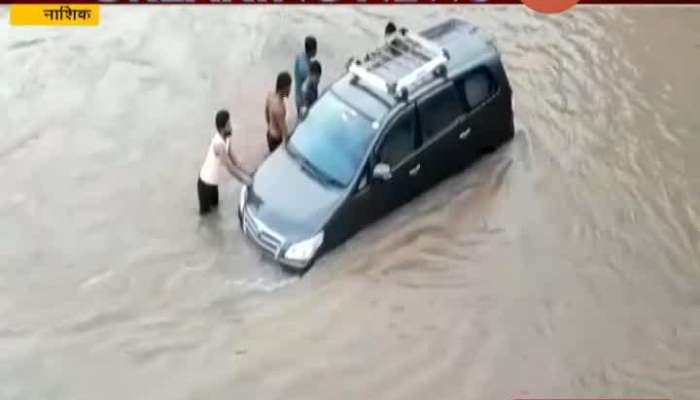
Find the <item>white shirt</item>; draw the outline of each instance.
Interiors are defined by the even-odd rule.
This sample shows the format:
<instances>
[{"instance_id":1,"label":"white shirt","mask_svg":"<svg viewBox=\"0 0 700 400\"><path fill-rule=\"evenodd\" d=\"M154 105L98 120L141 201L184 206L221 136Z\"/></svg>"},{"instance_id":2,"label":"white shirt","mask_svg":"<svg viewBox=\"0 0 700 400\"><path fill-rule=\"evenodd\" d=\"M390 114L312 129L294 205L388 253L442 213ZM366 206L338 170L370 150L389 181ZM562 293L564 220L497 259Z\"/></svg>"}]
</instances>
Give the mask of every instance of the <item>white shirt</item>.
<instances>
[{"instance_id":1,"label":"white shirt","mask_svg":"<svg viewBox=\"0 0 700 400\"><path fill-rule=\"evenodd\" d=\"M228 140L225 141L218 132L217 132L212 139L206 155L205 160L200 171L200 179L204 182L210 185L219 185L228 181L231 177L231 175L217 155L217 152L223 156L228 150ZM215 153L215 147L217 148Z\"/></svg>"}]
</instances>

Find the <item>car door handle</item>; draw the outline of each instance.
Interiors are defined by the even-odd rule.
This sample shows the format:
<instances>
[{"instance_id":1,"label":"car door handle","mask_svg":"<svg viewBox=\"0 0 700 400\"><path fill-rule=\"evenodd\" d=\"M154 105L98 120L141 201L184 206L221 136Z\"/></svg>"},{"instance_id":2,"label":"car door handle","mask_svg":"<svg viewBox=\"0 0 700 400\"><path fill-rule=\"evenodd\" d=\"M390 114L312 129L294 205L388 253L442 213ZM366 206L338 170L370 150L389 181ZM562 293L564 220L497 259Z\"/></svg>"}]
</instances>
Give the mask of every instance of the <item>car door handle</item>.
<instances>
[{"instance_id":1,"label":"car door handle","mask_svg":"<svg viewBox=\"0 0 700 400\"><path fill-rule=\"evenodd\" d=\"M409 171L409 175L413 176L417 175L420 170L421 166L420 164L419 164L414 167L414 168Z\"/></svg>"},{"instance_id":2,"label":"car door handle","mask_svg":"<svg viewBox=\"0 0 700 400\"><path fill-rule=\"evenodd\" d=\"M471 131L471 128L469 127L459 135L459 139L461 140L465 140L467 138Z\"/></svg>"}]
</instances>

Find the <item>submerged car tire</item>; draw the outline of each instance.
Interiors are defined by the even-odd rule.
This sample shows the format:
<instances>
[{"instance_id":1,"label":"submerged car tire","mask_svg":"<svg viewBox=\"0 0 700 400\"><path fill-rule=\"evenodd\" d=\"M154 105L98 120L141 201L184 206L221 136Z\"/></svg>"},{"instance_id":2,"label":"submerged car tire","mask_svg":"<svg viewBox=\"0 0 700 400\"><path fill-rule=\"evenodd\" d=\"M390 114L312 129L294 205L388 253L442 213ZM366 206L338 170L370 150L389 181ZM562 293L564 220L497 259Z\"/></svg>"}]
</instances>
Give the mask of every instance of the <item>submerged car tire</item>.
<instances>
[{"instance_id":1,"label":"submerged car tire","mask_svg":"<svg viewBox=\"0 0 700 400\"><path fill-rule=\"evenodd\" d=\"M499 148L500 148L505 145L509 142L515 137L512 133L503 137L502 140L495 144L491 144L487 145L482 148L482 154L492 154L499 150Z\"/></svg>"},{"instance_id":2,"label":"submerged car tire","mask_svg":"<svg viewBox=\"0 0 700 400\"><path fill-rule=\"evenodd\" d=\"M282 269L287 272L302 276L306 274L315 264L318 258L322 256L326 252L321 248L312 258L304 268L295 268L281 264Z\"/></svg>"},{"instance_id":3,"label":"submerged car tire","mask_svg":"<svg viewBox=\"0 0 700 400\"><path fill-rule=\"evenodd\" d=\"M302 276L306 274L313 266L315 262L316 258L315 257L303 268L296 268L292 267L282 264L280 264L282 269L288 273Z\"/></svg>"},{"instance_id":4,"label":"submerged car tire","mask_svg":"<svg viewBox=\"0 0 700 400\"><path fill-rule=\"evenodd\" d=\"M492 145L490 146L485 146L482 150L482 154L488 155L486 154L492 154L498 150L498 146Z\"/></svg>"}]
</instances>

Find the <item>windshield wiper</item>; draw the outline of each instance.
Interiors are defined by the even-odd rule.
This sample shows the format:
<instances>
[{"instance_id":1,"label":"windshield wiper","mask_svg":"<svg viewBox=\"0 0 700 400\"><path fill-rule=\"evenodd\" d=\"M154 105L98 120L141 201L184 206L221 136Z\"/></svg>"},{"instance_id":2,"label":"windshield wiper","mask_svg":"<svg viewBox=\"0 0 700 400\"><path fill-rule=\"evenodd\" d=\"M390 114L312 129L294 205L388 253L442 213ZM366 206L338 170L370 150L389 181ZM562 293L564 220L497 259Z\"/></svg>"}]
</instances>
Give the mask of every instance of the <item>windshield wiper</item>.
<instances>
[{"instance_id":1,"label":"windshield wiper","mask_svg":"<svg viewBox=\"0 0 700 400\"><path fill-rule=\"evenodd\" d=\"M343 184L338 180L325 173L317 167L307 159L288 141L287 146L290 155L298 161L302 169L323 183L343 188Z\"/></svg>"},{"instance_id":2,"label":"windshield wiper","mask_svg":"<svg viewBox=\"0 0 700 400\"><path fill-rule=\"evenodd\" d=\"M336 179L328 175L314 165L306 159L302 157L301 162L302 169L303 169L324 183L339 187L343 187L342 183Z\"/></svg>"}]
</instances>

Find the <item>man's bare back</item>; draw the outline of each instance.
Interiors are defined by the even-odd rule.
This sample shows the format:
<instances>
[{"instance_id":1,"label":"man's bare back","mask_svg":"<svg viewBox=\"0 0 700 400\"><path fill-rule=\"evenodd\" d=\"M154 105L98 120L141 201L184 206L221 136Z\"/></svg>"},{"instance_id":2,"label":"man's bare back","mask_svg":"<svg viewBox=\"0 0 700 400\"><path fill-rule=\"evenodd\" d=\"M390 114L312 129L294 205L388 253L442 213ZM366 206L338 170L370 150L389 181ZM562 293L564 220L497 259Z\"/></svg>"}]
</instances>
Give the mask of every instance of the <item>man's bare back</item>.
<instances>
[{"instance_id":1,"label":"man's bare back","mask_svg":"<svg viewBox=\"0 0 700 400\"><path fill-rule=\"evenodd\" d=\"M266 120L268 127L268 133L272 138L283 141L286 141L288 134L288 129L286 121L286 111L284 101L278 93L273 92L268 95L266 101Z\"/></svg>"},{"instance_id":2,"label":"man's bare back","mask_svg":"<svg viewBox=\"0 0 700 400\"><path fill-rule=\"evenodd\" d=\"M286 109L284 99L288 97L291 89L292 79L288 72L284 71L278 74L275 87L275 91L267 96L265 103L265 116L267 124L267 140L270 153L274 152L280 145L284 145L288 138L288 129L286 121Z\"/></svg>"}]
</instances>

